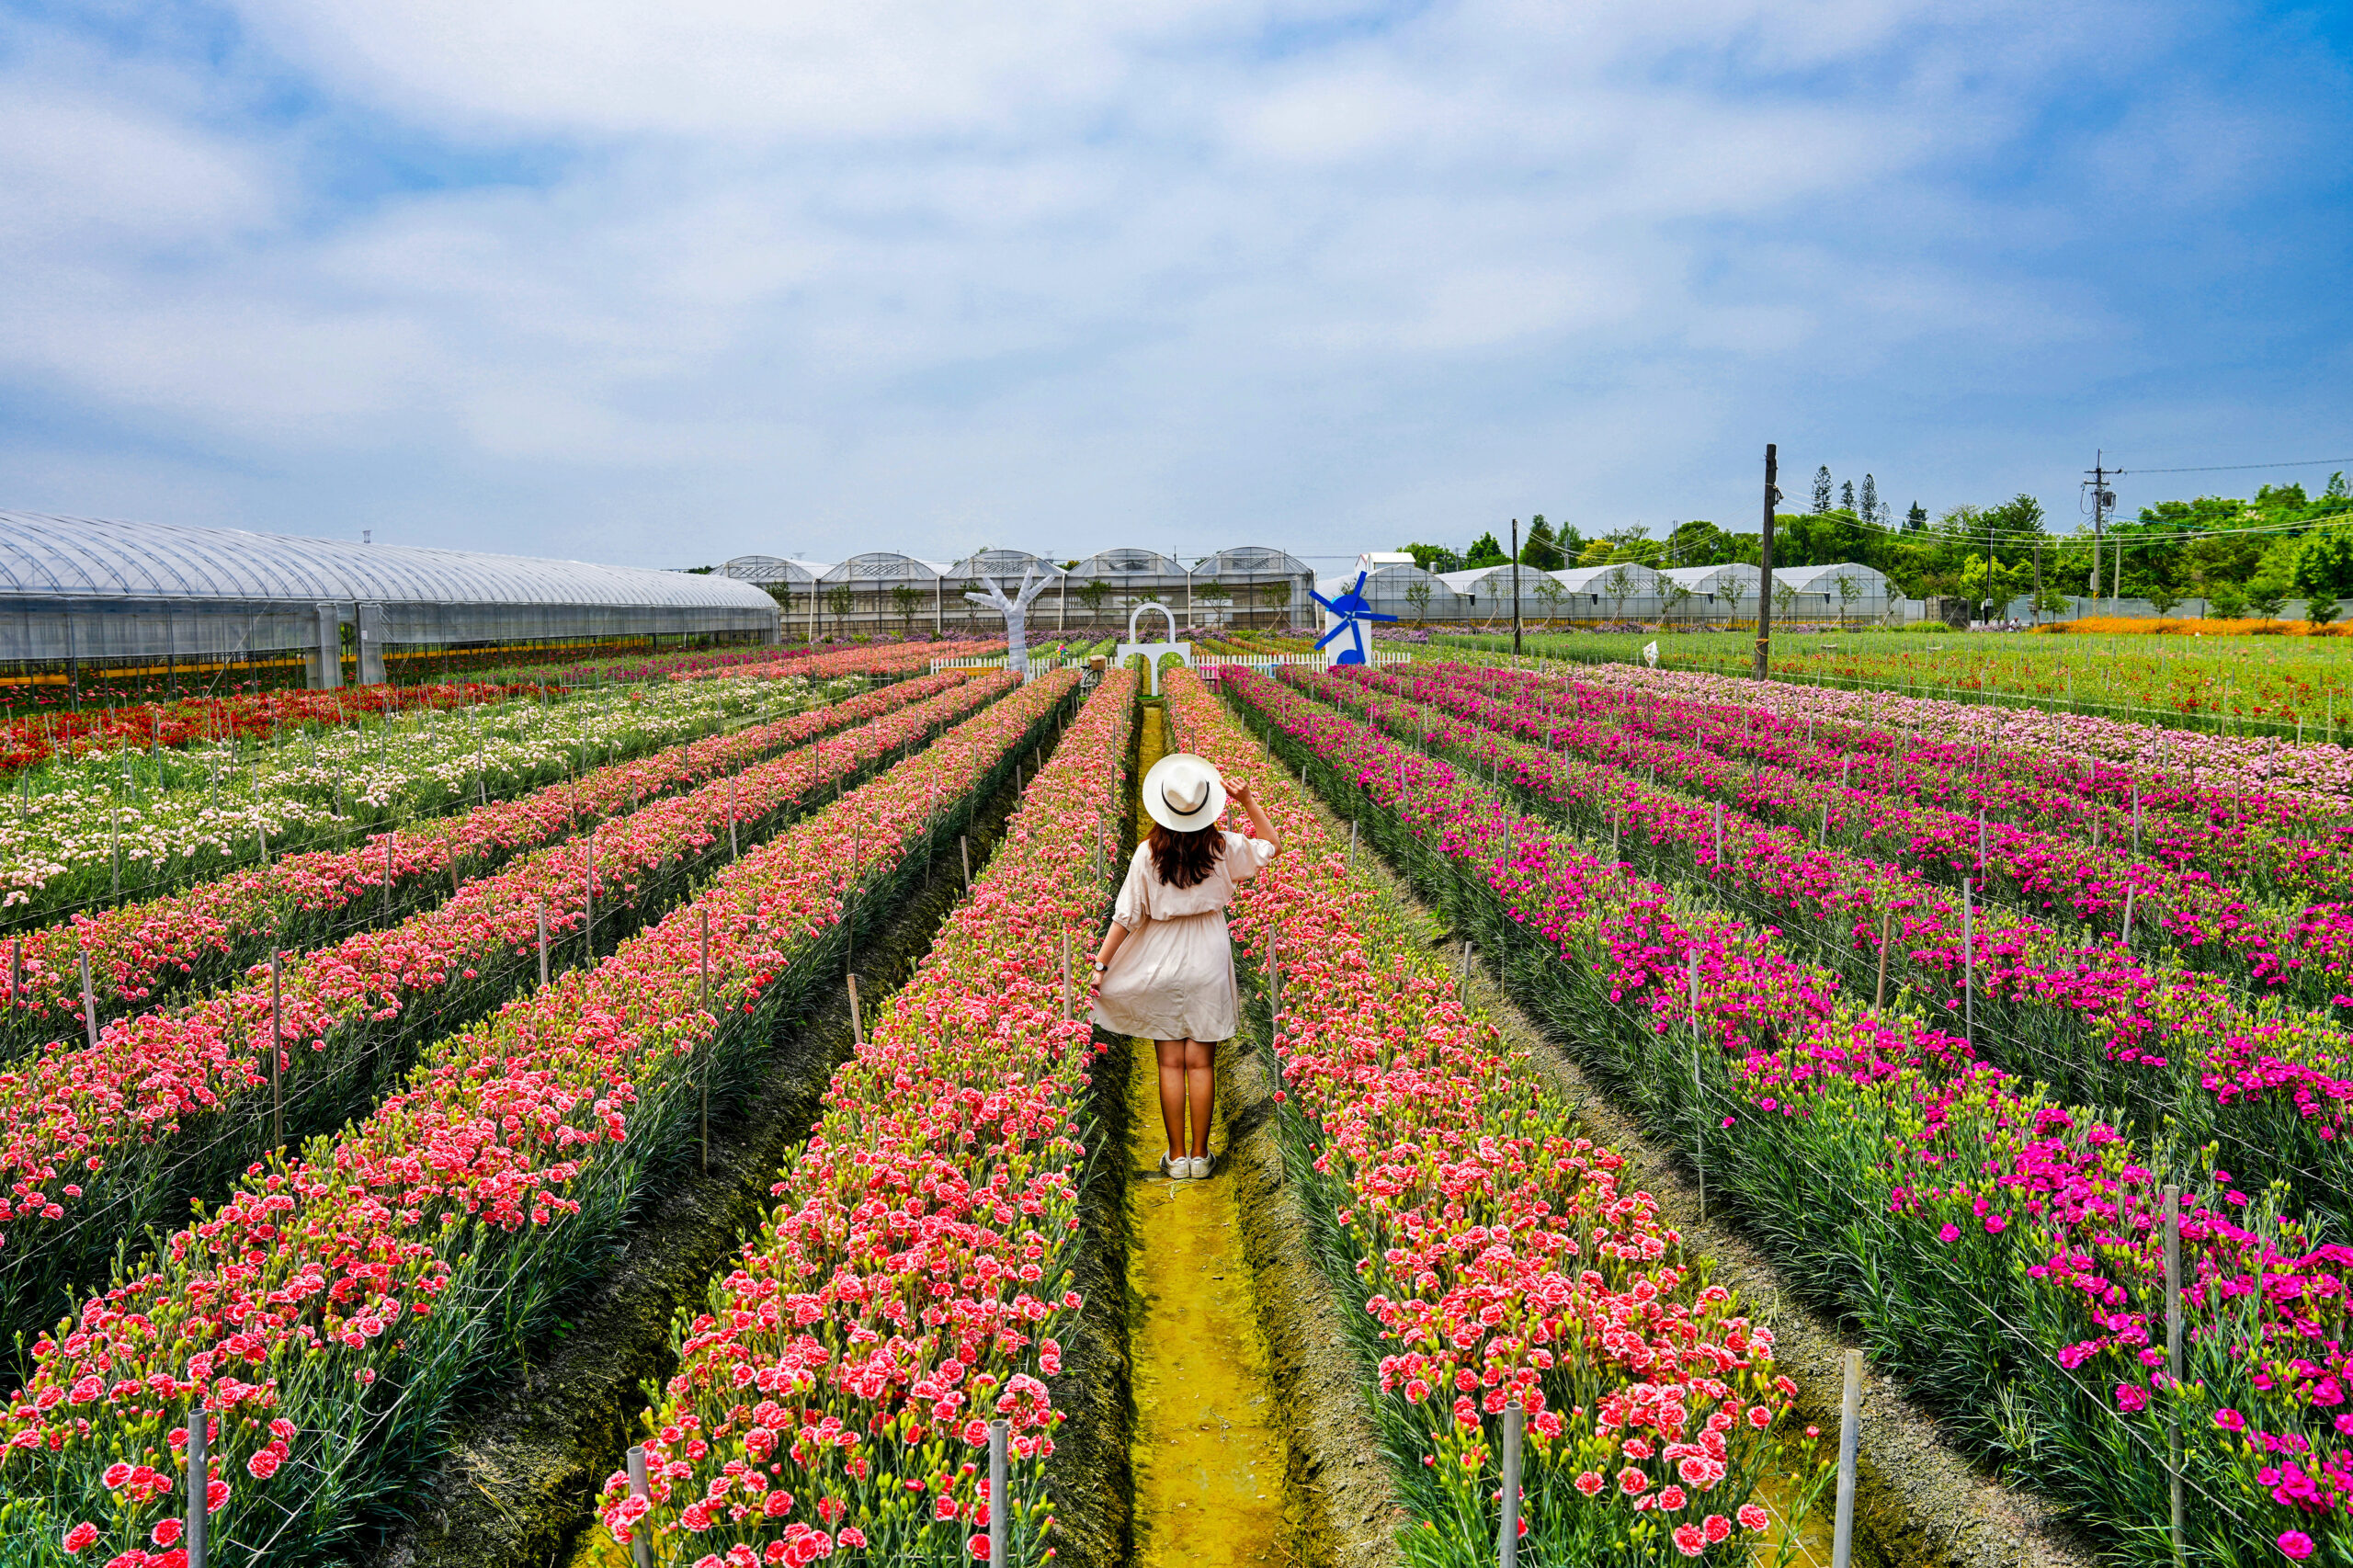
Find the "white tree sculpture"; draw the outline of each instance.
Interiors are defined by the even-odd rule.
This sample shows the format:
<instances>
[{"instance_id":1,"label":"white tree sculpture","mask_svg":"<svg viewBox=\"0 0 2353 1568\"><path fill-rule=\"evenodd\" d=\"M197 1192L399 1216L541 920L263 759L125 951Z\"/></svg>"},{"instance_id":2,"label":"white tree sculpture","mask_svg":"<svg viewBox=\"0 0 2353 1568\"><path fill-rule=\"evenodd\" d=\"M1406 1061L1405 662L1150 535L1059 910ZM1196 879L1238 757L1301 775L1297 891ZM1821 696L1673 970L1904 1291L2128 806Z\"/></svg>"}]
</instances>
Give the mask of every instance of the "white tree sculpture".
<instances>
[{"instance_id":1,"label":"white tree sculpture","mask_svg":"<svg viewBox=\"0 0 2353 1568\"><path fill-rule=\"evenodd\" d=\"M1008 598L991 578L982 578L983 593L968 592L963 596L971 603L997 609L1005 619L1008 648L1008 667L1026 676L1029 671L1026 648L1026 610L1049 583L1042 577L1033 583L1034 567L1025 567L1023 581L1015 597Z\"/></svg>"}]
</instances>

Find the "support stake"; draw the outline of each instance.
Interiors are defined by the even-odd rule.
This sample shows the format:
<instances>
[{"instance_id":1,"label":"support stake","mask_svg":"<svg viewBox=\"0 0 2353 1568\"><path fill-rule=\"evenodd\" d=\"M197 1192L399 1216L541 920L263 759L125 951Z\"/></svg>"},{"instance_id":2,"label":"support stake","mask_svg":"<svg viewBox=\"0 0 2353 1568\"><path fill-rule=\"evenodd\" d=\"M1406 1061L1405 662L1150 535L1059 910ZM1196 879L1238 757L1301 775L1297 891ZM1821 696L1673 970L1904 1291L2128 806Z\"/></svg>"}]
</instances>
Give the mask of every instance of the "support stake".
<instances>
[{"instance_id":1,"label":"support stake","mask_svg":"<svg viewBox=\"0 0 2353 1568\"><path fill-rule=\"evenodd\" d=\"M1862 1353L1859 1348L1845 1352L1844 1384L1832 1562L1832 1568L1850 1568L1860 1414Z\"/></svg>"},{"instance_id":2,"label":"support stake","mask_svg":"<svg viewBox=\"0 0 2353 1568\"><path fill-rule=\"evenodd\" d=\"M79 953L80 976L86 1040L90 1047L95 1051L97 1041L97 1029L94 994L86 949Z\"/></svg>"},{"instance_id":3,"label":"support stake","mask_svg":"<svg viewBox=\"0 0 2353 1568\"><path fill-rule=\"evenodd\" d=\"M1520 1499L1525 1408L1516 1402L1506 1406L1503 1414L1501 1443L1501 1499L1497 1554L1499 1568L1516 1568L1520 1520Z\"/></svg>"},{"instance_id":4,"label":"support stake","mask_svg":"<svg viewBox=\"0 0 2353 1568\"><path fill-rule=\"evenodd\" d=\"M274 946L270 957L271 988L271 1039L269 1065L273 1102L273 1148L282 1148L282 1092L280 1079L280 1060L284 1035L282 1020L282 953Z\"/></svg>"},{"instance_id":5,"label":"support stake","mask_svg":"<svg viewBox=\"0 0 2353 1568\"><path fill-rule=\"evenodd\" d=\"M2174 1560L2177 1568L2185 1564L2187 1549L2182 1445L2178 1391L2183 1376L2183 1324L2179 1220L2181 1187L2170 1184L2162 1189L2165 1208L2164 1242L2165 1282L2166 1300L2166 1348L2169 1404L2168 1426L2168 1474L2170 1489L2170 1530Z\"/></svg>"},{"instance_id":6,"label":"support stake","mask_svg":"<svg viewBox=\"0 0 2353 1568\"><path fill-rule=\"evenodd\" d=\"M627 1464L630 1490L632 1497L650 1500L648 1468L645 1451L642 1446L632 1446L628 1451ZM635 1568L651 1568L650 1546L642 1529L632 1528L631 1553Z\"/></svg>"},{"instance_id":7,"label":"support stake","mask_svg":"<svg viewBox=\"0 0 2353 1568\"><path fill-rule=\"evenodd\" d=\"M545 894L540 894L538 900L537 909L538 968L539 986L543 989L550 983L548 915Z\"/></svg>"},{"instance_id":8,"label":"support stake","mask_svg":"<svg viewBox=\"0 0 2353 1568\"><path fill-rule=\"evenodd\" d=\"M208 1558L209 1511L209 1415L201 1397L190 1410L188 1427L188 1503L183 1540L190 1568L206 1568Z\"/></svg>"},{"instance_id":9,"label":"support stake","mask_svg":"<svg viewBox=\"0 0 2353 1568\"><path fill-rule=\"evenodd\" d=\"M1875 1008L1882 1011L1885 1006L1889 948L1892 935L1893 909L1883 910L1880 937Z\"/></svg>"},{"instance_id":10,"label":"support stake","mask_svg":"<svg viewBox=\"0 0 2353 1568\"><path fill-rule=\"evenodd\" d=\"M1008 1568L1009 1508L1008 1489L1008 1422L1000 1419L988 1422L989 1470L989 1568Z\"/></svg>"}]
</instances>

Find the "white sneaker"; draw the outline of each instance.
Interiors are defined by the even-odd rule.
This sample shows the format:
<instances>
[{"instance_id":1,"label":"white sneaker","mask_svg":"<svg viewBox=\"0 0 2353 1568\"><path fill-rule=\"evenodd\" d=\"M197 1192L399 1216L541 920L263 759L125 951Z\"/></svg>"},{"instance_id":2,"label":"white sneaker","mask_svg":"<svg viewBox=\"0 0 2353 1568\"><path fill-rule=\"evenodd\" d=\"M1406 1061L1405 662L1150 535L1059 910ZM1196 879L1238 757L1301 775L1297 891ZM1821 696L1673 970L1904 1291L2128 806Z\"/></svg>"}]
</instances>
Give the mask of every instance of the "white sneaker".
<instances>
[{"instance_id":1,"label":"white sneaker","mask_svg":"<svg viewBox=\"0 0 2353 1568\"><path fill-rule=\"evenodd\" d=\"M1159 1161L1160 1174L1170 1179L1186 1179L1190 1174L1190 1162L1188 1158L1164 1154Z\"/></svg>"},{"instance_id":2,"label":"white sneaker","mask_svg":"<svg viewBox=\"0 0 2353 1568\"><path fill-rule=\"evenodd\" d=\"M1186 1163L1188 1168L1186 1174L1192 1178L1205 1178L1211 1174L1212 1157L1208 1155L1189 1157Z\"/></svg>"}]
</instances>

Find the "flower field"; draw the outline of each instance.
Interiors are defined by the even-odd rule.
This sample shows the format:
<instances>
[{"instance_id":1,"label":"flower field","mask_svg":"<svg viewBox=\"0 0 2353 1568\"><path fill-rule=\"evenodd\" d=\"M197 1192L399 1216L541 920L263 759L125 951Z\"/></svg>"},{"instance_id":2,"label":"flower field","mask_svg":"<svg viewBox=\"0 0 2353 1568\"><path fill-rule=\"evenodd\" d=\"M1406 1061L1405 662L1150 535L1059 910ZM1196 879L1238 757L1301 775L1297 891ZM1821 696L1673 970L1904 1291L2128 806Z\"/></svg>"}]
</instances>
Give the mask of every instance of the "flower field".
<instances>
[{"instance_id":1,"label":"flower field","mask_svg":"<svg viewBox=\"0 0 2353 1568\"><path fill-rule=\"evenodd\" d=\"M421 708L375 722L281 733L275 741L207 743L158 751L120 750L19 771L0 808L0 909L39 918L167 890L305 849L352 846L369 834L570 778L594 766L661 749L738 722L778 718L806 704L809 685L845 674L801 660L796 680L752 678L586 689L541 700L535 696L452 710ZM872 660L865 653L840 661L850 672L872 673Z\"/></svg>"},{"instance_id":2,"label":"flower field","mask_svg":"<svg viewBox=\"0 0 2353 1568\"><path fill-rule=\"evenodd\" d=\"M1534 1562L1740 1561L1769 1515L1753 1494L1760 1480L1803 1464L1783 1441L1790 1385L1773 1369L1770 1334L1751 1324L1643 1193L1622 1190L1616 1153L1574 1134L1566 1110L1484 1017L1464 1005L1445 966L1347 865L1346 852L1290 778L1222 711L1190 672L1176 671L1167 684L1180 743L1253 781L1287 841L1282 854L1237 899L1236 947L1259 955L1273 939L1281 1000L1272 1046L1335 1232L1329 1239L1366 1310L1390 1450L1414 1459L1399 1482L1417 1517L1403 1542L1414 1563L1472 1565L1495 1561L1499 1417L1512 1401L1529 1411L1523 1550ZM1238 675L1243 690L1290 702L1256 676Z\"/></svg>"},{"instance_id":3,"label":"flower field","mask_svg":"<svg viewBox=\"0 0 2353 1568\"><path fill-rule=\"evenodd\" d=\"M974 791L990 787L1072 693L1076 677L1062 674L1015 692L712 876L688 903L629 938L595 967L573 971L430 1048L402 1086L362 1121L259 1163L228 1195L34 1346L35 1369L0 1422L0 1539L26 1561L105 1561L133 1568L171 1562L186 1485L183 1429L192 1401L208 1411L214 1541L230 1562L312 1562L330 1553L362 1512L430 1457L438 1429L464 1381L511 1359L566 1286L599 1265L608 1240L638 1195L687 1158L696 1107L758 1057L778 1017L837 976L843 935L911 874L909 858L960 825Z\"/></svg>"},{"instance_id":4,"label":"flower field","mask_svg":"<svg viewBox=\"0 0 2353 1568\"><path fill-rule=\"evenodd\" d=\"M2109 939L2082 940L2015 908L1982 905L1964 911L1958 894L1884 862L1824 846L1801 829L1768 826L1747 815L1710 811L1689 794L1643 781L1619 763L1506 740L1489 728L1446 724L1446 715L1399 703L1374 712L1386 729L1425 736L1492 769L1502 761L1523 790L1591 832L1619 824L1621 846L1668 876L1708 883L1719 896L1818 940L1821 960L1842 970L1848 983L1876 991L1879 926L1888 925L1890 981L1936 1005L1984 1057L2091 1103L2128 1105L2152 1125L2170 1122L2186 1146L2220 1142L2235 1168L2258 1186L2276 1178L2288 1186L2299 1211L2340 1226L2348 1219L2347 1102L2353 1100L2353 1041L2335 1020L2296 1011ZM1527 729L1540 730L1541 716L1521 718ZM1329 679L1291 671L1302 684Z\"/></svg>"},{"instance_id":5,"label":"flower field","mask_svg":"<svg viewBox=\"0 0 2353 1568\"><path fill-rule=\"evenodd\" d=\"M168 1219L188 1196L207 1194L274 1145L274 1126L290 1126L296 1137L364 1111L405 1070L414 1051L535 982L540 911L552 945L585 930L592 892L606 947L676 899L732 842L758 842L778 823L1006 691L1013 677L959 682L911 708L867 698L883 715L799 751L630 812L581 837L528 855L404 922L290 958L275 986L266 965L236 985L178 1008L144 1013L107 1025L94 1043L63 1040L0 1079L0 1330L32 1332L69 1303L60 1296L102 1269L119 1233ZM273 1074L268 1045L275 1005L281 1042Z\"/></svg>"},{"instance_id":6,"label":"flower field","mask_svg":"<svg viewBox=\"0 0 2353 1568\"><path fill-rule=\"evenodd\" d=\"M839 1552L883 1562L968 1562L986 1549L985 1419L1010 1423L1013 1560L1043 1561L1051 1522L1039 1483L1050 1473L1059 1422L1048 1383L1062 1370L1056 1325L1083 1304L1069 1284L1092 1045L1082 985L1074 1008L1063 951L1087 952L1110 899L1126 805L1115 760L1126 756L1134 716L1135 677L1112 674L1088 699L1026 790L1000 845L910 981L894 994L827 1091L823 1120L780 1174L772 1214L678 1338L676 1373L645 1419L648 1496L633 1499L625 1468L605 1483L597 1513L620 1544L647 1544L656 1563L803 1562Z\"/></svg>"},{"instance_id":7,"label":"flower field","mask_svg":"<svg viewBox=\"0 0 2353 1568\"><path fill-rule=\"evenodd\" d=\"M2345 1320L2353 1253L2304 1213L2329 1205L2291 1177L2253 1193L2241 1167L2264 1152L2257 1138L2199 1143L2159 1122L2065 1099L1990 1058L1994 1040L1972 1039L1941 989L1867 1005L1828 944L1742 912L1767 887L1835 890L1858 865L1788 829L1752 824L1714 849L1712 811L1607 769L1374 697L1374 717L1413 739L1395 738L1267 678L1235 671L1224 686L1415 880L1500 954L1508 986L1701 1168L1712 1200L1728 1203L1820 1301L1861 1324L1873 1360L1902 1377L1967 1442L2075 1512L2119 1561L2168 1562L2168 1426L2179 1422L2188 1559L2199 1563L2273 1562L2353 1551L2353 1462ZM2341 1100L2315 1095L2304 1119L2285 1055L2254 1061L2246 1081L2211 1087L2164 1062L2125 1063L2208 1093L2213 1131L2247 1105L2272 1115L2266 1135L2299 1121L2328 1127ZM1503 790L1421 750L1423 733L1438 747L1506 772L1527 799L1570 799L1608 785L1607 807L1527 816ZM1612 822L1624 846L1665 841L1654 882L1604 850ZM1934 971L1942 915L1904 936L1915 973ZM2178 1217L2183 1287L2168 1298L2161 1244L2168 1210ZM1841 907L1840 921L1919 895L1886 881ZM1360 710L1367 687L1302 675L1299 684ZM2178 1381L2164 1346L2169 1306L2186 1321ZM1988 971L2024 969L2014 952L1980 951ZM2195 1038L2228 1045L2226 1022ZM2197 1019L2161 1020L2188 1038Z\"/></svg>"},{"instance_id":8,"label":"flower field","mask_svg":"<svg viewBox=\"0 0 2353 1568\"><path fill-rule=\"evenodd\" d=\"M13 961L22 963L22 987L10 994L11 975L0 974L0 1051L9 1055L84 1027L78 960L89 957L97 1017L102 1020L151 1006L173 992L210 985L265 958L271 946L297 951L440 902L463 881L493 872L516 854L570 837L584 827L684 788L738 770L765 756L945 691L957 676L905 681L797 714L681 744L637 759L592 768L576 778L375 836L358 847L301 852L222 876L181 892L85 914L14 937ZM836 679L824 691L855 690L853 680Z\"/></svg>"},{"instance_id":9,"label":"flower field","mask_svg":"<svg viewBox=\"0 0 2353 1568\"><path fill-rule=\"evenodd\" d=\"M150 750L233 739L270 740L290 728L331 727L416 708L451 709L494 701L537 690L536 685L477 681L457 681L405 687L383 685L324 691L276 691L75 708L59 703L32 713L13 713L0 724L0 775L53 759L81 758L120 749Z\"/></svg>"}]
</instances>

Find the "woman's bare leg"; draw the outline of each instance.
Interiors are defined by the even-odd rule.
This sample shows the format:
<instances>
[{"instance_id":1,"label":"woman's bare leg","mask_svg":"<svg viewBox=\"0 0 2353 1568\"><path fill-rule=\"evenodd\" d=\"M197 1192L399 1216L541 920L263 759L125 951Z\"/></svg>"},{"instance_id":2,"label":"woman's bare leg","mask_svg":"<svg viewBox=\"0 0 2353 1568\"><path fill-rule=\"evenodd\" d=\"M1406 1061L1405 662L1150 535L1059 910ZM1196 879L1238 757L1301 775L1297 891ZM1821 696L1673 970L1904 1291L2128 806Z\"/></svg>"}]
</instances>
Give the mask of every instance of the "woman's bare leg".
<instances>
[{"instance_id":1,"label":"woman's bare leg","mask_svg":"<svg viewBox=\"0 0 2353 1568\"><path fill-rule=\"evenodd\" d=\"M1185 1083L1190 1112L1192 1139L1189 1154L1195 1157L1207 1156L1212 1108L1215 1042L1184 1041Z\"/></svg>"},{"instance_id":2,"label":"woman's bare leg","mask_svg":"<svg viewBox=\"0 0 2353 1568\"><path fill-rule=\"evenodd\" d=\"M1182 1040L1154 1041L1158 1069L1160 1099L1170 1158L1181 1158L1186 1153L1185 1127L1187 1076L1187 1053L1190 1042Z\"/></svg>"}]
</instances>

